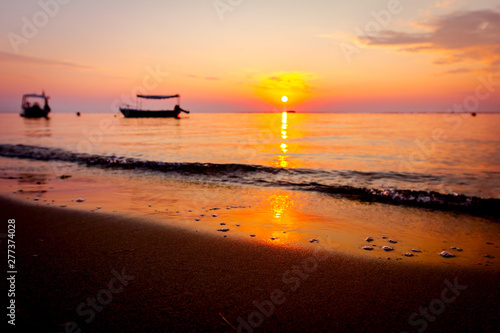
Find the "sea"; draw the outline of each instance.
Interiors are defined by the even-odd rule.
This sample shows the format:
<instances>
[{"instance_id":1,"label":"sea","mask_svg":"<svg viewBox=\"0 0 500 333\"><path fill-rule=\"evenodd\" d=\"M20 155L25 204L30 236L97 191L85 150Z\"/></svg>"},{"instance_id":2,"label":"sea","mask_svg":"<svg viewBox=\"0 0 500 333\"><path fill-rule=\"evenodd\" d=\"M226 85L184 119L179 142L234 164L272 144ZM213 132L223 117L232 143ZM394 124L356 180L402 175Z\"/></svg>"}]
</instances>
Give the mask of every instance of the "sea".
<instances>
[{"instance_id":1,"label":"sea","mask_svg":"<svg viewBox=\"0 0 500 333\"><path fill-rule=\"evenodd\" d=\"M263 228L302 233L301 239L324 236L332 230L331 220L357 221L362 225L372 220L372 231L382 228L392 216L395 226L418 215L420 220L433 222L418 222L422 234L432 228L439 238L449 234L450 219L467 228L472 224L481 225L480 232L499 237L498 220L500 212L500 114L472 114L360 113L279 113L192 113L179 119L162 118L129 119L117 114L52 114L49 119L25 119L16 114L0 114L0 169L3 179L12 178L14 173L44 173L49 180L77 174L91 178L108 176L125 177L130 184L140 179L150 185L134 187L133 202L140 196L146 204L149 195L156 205L160 203L159 192L169 193L165 203L187 188L192 188L191 198L204 191L209 188L218 207L205 200L203 209L210 216L212 208L235 209L240 206L248 212L234 215L256 220L254 211L264 200L273 212L271 217L259 216L259 222L245 222L259 224ZM285 229L277 220L276 213L282 219L283 207L303 213L294 218L316 222ZM224 206L224 201L234 199L238 195L241 200ZM335 232L346 229L345 224L334 226ZM349 239L362 236L363 232L353 234L351 229ZM435 214L439 215L440 227L435 226ZM101 193L121 190L100 188ZM348 228L357 230L353 221ZM353 210L363 215L354 217ZM160 183L169 186L155 188ZM186 219L195 220L194 214ZM198 208L191 207L189 214Z\"/></svg>"}]
</instances>

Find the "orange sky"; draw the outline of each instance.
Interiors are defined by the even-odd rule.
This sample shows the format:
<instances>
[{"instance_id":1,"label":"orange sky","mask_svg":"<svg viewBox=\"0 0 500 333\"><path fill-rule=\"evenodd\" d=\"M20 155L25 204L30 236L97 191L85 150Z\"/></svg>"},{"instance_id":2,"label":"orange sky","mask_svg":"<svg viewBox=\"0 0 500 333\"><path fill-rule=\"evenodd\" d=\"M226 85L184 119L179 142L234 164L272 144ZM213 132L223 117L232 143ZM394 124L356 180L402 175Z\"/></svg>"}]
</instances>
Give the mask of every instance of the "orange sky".
<instances>
[{"instance_id":1,"label":"orange sky","mask_svg":"<svg viewBox=\"0 0 500 333\"><path fill-rule=\"evenodd\" d=\"M19 112L21 94L45 90L51 97L52 112L116 112L116 104L132 100L137 92L151 94L182 94L182 106L195 112L275 112L282 109L281 96L288 95L287 108L305 112L443 111L477 93L476 88L490 93L480 100L476 111L500 111L500 85L484 87L484 81L500 82L500 7L498 1L424 0L417 1L401 0L384 1L362 0L339 4L331 1L231 1L226 0L152 1L145 3L113 0L103 3L96 0L44 0L38 3L24 0L1 5L0 25L4 38L0 39L1 112Z\"/></svg>"}]
</instances>

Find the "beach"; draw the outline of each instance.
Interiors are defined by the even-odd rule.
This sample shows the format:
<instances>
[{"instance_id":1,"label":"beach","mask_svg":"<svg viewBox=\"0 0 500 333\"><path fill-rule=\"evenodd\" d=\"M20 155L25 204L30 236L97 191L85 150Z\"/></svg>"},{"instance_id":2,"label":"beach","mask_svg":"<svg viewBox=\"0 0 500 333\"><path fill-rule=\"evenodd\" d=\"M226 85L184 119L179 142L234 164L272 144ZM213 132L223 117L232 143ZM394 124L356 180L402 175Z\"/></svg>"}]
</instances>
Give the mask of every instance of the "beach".
<instances>
[{"instance_id":1,"label":"beach","mask_svg":"<svg viewBox=\"0 0 500 333\"><path fill-rule=\"evenodd\" d=\"M441 115L399 115L389 118L379 115L223 114L193 115L188 119L134 121L103 114L87 115L79 119L64 114L49 120L26 120L7 113L4 117L0 155L0 180L1 214L6 226L1 252L16 257L5 285L11 308L7 310L15 332L23 328L39 332L123 332L194 331L237 332L267 331L438 332L497 332L500 267L497 161L492 157L496 114L467 120L468 138L453 133L455 138L431 144L425 136L432 131ZM452 148L464 148L473 142L481 149L466 159ZM401 162L401 157L412 155L431 152L423 161ZM419 130L409 133L401 128L409 119L420 124ZM380 124L382 131L362 122L367 118ZM414 146L424 142L426 151ZM447 259L439 253L454 255Z\"/></svg>"},{"instance_id":2,"label":"beach","mask_svg":"<svg viewBox=\"0 0 500 333\"><path fill-rule=\"evenodd\" d=\"M471 331L493 332L498 330L499 272L485 267L468 268L453 266L421 265L392 260L381 261L332 252L294 247L276 247L265 243L218 237L177 228L142 219L63 208L48 207L2 196L1 201L2 219L15 219L17 255L16 329L22 327L41 332L85 332L212 331L331 331L410 332L425 328L430 332ZM86 303L95 298L95 307Z\"/></svg>"},{"instance_id":3,"label":"beach","mask_svg":"<svg viewBox=\"0 0 500 333\"><path fill-rule=\"evenodd\" d=\"M0 288L5 297L3 323L9 332L72 333L99 332L496 332L500 332L500 32L500 7L497 0L400 1L396 0L306 1L115 1L22 0L6 2L0 14L0 25L5 37L0 45L0 217L0 252L4 273Z\"/></svg>"}]
</instances>

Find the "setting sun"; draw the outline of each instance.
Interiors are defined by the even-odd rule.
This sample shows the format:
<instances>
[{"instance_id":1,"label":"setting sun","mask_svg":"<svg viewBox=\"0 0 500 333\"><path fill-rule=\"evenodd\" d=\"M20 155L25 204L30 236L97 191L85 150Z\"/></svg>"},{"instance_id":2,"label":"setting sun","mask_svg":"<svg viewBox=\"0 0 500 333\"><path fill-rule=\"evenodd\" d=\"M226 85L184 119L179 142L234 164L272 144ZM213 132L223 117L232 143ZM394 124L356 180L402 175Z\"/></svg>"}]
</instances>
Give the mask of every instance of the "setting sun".
<instances>
[{"instance_id":1,"label":"setting sun","mask_svg":"<svg viewBox=\"0 0 500 333\"><path fill-rule=\"evenodd\" d=\"M286 103L288 101L288 97L286 96L282 96L281 101L282 99L282 102Z\"/></svg>"}]
</instances>

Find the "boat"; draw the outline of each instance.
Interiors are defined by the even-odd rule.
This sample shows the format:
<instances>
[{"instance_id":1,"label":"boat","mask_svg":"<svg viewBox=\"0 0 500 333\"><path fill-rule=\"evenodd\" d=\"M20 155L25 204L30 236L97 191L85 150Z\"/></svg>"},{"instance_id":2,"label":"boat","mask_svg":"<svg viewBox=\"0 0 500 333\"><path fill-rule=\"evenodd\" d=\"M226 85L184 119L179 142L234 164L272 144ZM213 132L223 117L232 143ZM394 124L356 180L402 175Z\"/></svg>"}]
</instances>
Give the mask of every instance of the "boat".
<instances>
[{"instance_id":1,"label":"boat","mask_svg":"<svg viewBox=\"0 0 500 333\"><path fill-rule=\"evenodd\" d=\"M157 117L161 118L168 117L172 117L179 118L179 114L182 112L186 113L190 113L190 111L185 110L180 107L180 94L174 95L137 95L138 102L138 106L134 108L128 105L120 107L119 108L124 117L129 118L142 118ZM143 110L139 99L159 100L168 99L172 98L177 98L177 103L173 110Z\"/></svg>"},{"instance_id":2,"label":"boat","mask_svg":"<svg viewBox=\"0 0 500 333\"><path fill-rule=\"evenodd\" d=\"M22 102L22 112L20 115L27 118L41 118L43 117L48 118L48 114L51 110L48 103L49 96L46 96L44 91L42 94L27 94L23 95ZM43 99L44 103L43 109L38 102L32 99Z\"/></svg>"}]
</instances>

